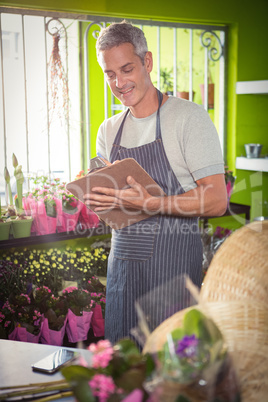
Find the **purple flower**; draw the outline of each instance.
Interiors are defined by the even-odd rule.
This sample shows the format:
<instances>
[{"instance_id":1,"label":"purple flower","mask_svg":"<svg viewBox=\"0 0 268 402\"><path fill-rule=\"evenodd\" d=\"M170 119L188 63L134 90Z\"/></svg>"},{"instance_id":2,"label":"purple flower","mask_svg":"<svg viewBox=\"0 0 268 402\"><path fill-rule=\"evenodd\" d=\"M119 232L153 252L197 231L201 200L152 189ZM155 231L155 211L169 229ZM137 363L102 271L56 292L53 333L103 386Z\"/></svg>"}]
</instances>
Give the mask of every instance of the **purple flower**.
<instances>
[{"instance_id":1,"label":"purple flower","mask_svg":"<svg viewBox=\"0 0 268 402\"><path fill-rule=\"evenodd\" d=\"M185 358L192 357L196 354L196 352L197 346L199 341L194 334L190 336L188 336L186 335L185 337L178 341L178 346L176 352L177 355L182 358L187 357Z\"/></svg>"}]
</instances>

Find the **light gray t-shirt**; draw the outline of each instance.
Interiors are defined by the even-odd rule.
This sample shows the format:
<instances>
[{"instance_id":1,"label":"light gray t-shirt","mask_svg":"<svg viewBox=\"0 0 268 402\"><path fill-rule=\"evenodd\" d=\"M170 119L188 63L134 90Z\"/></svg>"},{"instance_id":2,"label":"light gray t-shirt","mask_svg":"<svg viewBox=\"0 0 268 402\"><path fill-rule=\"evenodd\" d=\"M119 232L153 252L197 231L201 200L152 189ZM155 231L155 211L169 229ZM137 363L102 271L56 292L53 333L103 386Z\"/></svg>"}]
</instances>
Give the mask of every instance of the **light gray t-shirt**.
<instances>
[{"instance_id":1,"label":"light gray t-shirt","mask_svg":"<svg viewBox=\"0 0 268 402\"><path fill-rule=\"evenodd\" d=\"M214 174L224 173L224 164L218 135L215 127L210 117L203 107L192 102L171 96L160 109L160 117L161 131L164 148L171 167L185 192L197 187L195 181ZM126 119L124 126L120 145L127 148L142 146L155 140L156 124L156 112L145 118L136 118L129 113ZM125 113L123 112L103 121L99 129L97 139L97 152L109 161L112 145Z\"/></svg>"}]
</instances>

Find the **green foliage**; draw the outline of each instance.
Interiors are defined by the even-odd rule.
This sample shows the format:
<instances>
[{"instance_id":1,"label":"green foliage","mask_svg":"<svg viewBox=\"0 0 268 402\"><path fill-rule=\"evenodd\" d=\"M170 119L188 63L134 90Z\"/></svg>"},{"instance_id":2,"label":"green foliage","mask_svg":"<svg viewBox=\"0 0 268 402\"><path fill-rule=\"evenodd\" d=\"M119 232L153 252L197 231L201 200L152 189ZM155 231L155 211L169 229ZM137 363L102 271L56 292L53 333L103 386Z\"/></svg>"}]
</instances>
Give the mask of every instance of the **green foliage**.
<instances>
[{"instance_id":1,"label":"green foliage","mask_svg":"<svg viewBox=\"0 0 268 402\"><path fill-rule=\"evenodd\" d=\"M133 341L129 339L121 339L113 348L111 359L105 367L90 368L77 365L63 368L61 372L64 377L71 385L75 395L79 402L88 400L89 401L96 401L92 397L89 382L96 374L104 375L104 378L108 378L112 379L116 388L107 400L110 402L122 400L126 395L136 389L142 389L145 395L146 393L143 387L146 377L151 374L155 367L152 357L149 355L142 355Z\"/></svg>"}]
</instances>

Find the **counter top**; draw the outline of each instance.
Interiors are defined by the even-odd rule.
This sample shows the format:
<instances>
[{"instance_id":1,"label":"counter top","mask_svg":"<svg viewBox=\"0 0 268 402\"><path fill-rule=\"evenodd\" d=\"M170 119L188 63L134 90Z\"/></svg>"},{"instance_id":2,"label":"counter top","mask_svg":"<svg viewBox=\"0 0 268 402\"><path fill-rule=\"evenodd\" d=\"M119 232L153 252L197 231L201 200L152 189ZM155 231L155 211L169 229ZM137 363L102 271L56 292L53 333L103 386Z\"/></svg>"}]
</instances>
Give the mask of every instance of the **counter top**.
<instances>
[{"instance_id":1,"label":"counter top","mask_svg":"<svg viewBox=\"0 0 268 402\"><path fill-rule=\"evenodd\" d=\"M64 379L59 371L53 374L45 374L33 371L31 367L32 364L61 348L57 346L48 345L6 340L0 339L0 387L4 387L21 385L25 385L42 382L56 381ZM88 360L90 359L90 352L86 350L70 348L64 348L67 349L74 350ZM72 397L60 399L60 401L72 402L76 400ZM7 391L0 390L0 401L1 399L1 394Z\"/></svg>"}]
</instances>

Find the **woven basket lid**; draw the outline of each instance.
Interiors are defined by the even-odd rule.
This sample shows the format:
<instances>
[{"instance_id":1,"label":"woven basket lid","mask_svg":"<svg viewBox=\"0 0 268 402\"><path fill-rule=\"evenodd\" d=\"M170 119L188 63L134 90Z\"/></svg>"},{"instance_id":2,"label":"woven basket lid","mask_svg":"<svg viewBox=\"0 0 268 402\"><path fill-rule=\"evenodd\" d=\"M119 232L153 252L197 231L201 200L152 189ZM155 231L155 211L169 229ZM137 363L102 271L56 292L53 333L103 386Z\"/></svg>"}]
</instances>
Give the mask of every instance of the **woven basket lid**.
<instances>
[{"instance_id":1,"label":"woven basket lid","mask_svg":"<svg viewBox=\"0 0 268 402\"><path fill-rule=\"evenodd\" d=\"M208 301L231 300L251 300L257 302L268 302L268 221L259 222L255 221L234 232L228 237L215 254L208 269L200 294L200 302Z\"/></svg>"}]
</instances>

